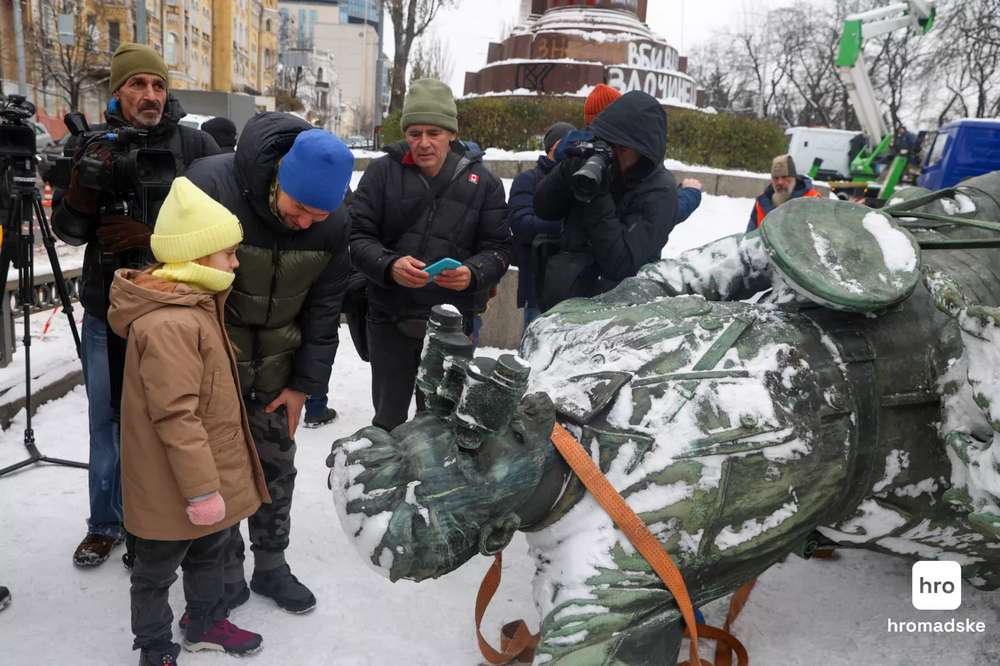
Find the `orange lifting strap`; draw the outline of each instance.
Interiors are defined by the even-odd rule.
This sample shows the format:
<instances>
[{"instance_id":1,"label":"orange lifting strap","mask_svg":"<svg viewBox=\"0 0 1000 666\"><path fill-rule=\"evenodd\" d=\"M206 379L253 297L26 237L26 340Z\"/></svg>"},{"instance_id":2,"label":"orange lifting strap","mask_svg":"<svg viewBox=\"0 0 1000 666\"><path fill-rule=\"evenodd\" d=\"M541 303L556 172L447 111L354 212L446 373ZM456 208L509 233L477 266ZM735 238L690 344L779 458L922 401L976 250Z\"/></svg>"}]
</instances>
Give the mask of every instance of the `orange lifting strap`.
<instances>
[{"instance_id":1,"label":"orange lifting strap","mask_svg":"<svg viewBox=\"0 0 1000 666\"><path fill-rule=\"evenodd\" d=\"M698 639L703 638L716 640L715 666L731 666L734 651L740 666L750 666L747 650L728 630L746 602L755 581L750 581L734 593L724 629L696 623L693 605L680 572L667 553L638 517L627 505L573 435L557 422L551 436L554 445L589 491L652 567L674 597L685 623L684 635L690 638L690 658L678 666L713 666L712 662L699 658ZM500 584L502 559L498 552L483 581L476 598L475 619L477 638L481 653L490 664L501 665L515 661L531 662L540 635L532 634L523 619L503 625L500 650L493 649L482 635L480 627L486 608Z\"/></svg>"}]
</instances>

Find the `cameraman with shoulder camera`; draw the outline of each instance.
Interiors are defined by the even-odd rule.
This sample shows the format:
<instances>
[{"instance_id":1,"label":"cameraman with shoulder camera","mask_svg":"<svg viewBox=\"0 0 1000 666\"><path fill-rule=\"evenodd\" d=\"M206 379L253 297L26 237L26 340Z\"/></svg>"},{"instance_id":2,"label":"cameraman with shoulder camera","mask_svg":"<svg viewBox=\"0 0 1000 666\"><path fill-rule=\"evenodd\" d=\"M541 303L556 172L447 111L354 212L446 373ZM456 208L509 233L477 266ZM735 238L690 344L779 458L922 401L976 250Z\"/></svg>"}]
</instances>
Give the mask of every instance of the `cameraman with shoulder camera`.
<instances>
[{"instance_id":1,"label":"cameraman with shoulder camera","mask_svg":"<svg viewBox=\"0 0 1000 666\"><path fill-rule=\"evenodd\" d=\"M598 115L589 128L594 137L592 142L581 141L567 147L565 159L549 173L536 190L534 204L536 214L543 219L564 219L562 234L556 244L534 248L540 293L539 304L543 312L568 298L593 296L609 290L624 278L634 276L644 264L658 259L676 222L677 188L673 175L662 166L666 148L666 116L658 101L644 92L632 91L619 98Z\"/></svg>"},{"instance_id":2,"label":"cameraman with shoulder camera","mask_svg":"<svg viewBox=\"0 0 1000 666\"><path fill-rule=\"evenodd\" d=\"M85 311L81 335L84 378L89 403L90 455L89 485L90 509L87 534L74 553L73 560L77 566L95 566L106 560L114 546L123 540L118 431L113 395L106 316L109 305L108 294L114 270L132 262L145 263L155 217L153 209L163 200L172 178L182 174L195 159L220 152L214 140L204 132L177 124L184 113L177 101L168 95L168 75L165 63L156 51L144 45L127 43L117 49L111 60L110 87L113 98L106 114L107 134L130 138L117 141L93 133L72 137L79 147L73 159L69 187L52 216L53 229L60 239L72 245L87 244L79 298ZM139 177L128 173L129 157L137 149L160 149L158 163L165 172L163 193L139 193L123 204L122 193L131 186L124 181Z\"/></svg>"}]
</instances>

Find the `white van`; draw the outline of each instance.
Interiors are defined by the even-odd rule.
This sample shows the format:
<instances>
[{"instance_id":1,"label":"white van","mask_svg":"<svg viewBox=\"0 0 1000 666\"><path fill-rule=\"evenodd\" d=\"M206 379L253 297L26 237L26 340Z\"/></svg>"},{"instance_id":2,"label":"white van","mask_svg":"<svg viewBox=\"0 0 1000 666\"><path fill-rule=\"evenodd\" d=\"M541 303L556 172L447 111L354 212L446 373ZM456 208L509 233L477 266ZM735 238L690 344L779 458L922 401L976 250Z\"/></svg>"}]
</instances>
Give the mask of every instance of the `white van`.
<instances>
[{"instance_id":1,"label":"white van","mask_svg":"<svg viewBox=\"0 0 1000 666\"><path fill-rule=\"evenodd\" d=\"M864 145L862 132L814 127L792 127L785 131L788 142L788 152L792 157L800 174L804 174L808 172L816 158L823 159L816 178L824 180L850 179L850 162L854 154Z\"/></svg>"},{"instance_id":2,"label":"white van","mask_svg":"<svg viewBox=\"0 0 1000 666\"><path fill-rule=\"evenodd\" d=\"M194 128L195 129L200 129L202 124L214 118L216 116L198 114L186 113L185 116L180 119L179 124Z\"/></svg>"}]
</instances>

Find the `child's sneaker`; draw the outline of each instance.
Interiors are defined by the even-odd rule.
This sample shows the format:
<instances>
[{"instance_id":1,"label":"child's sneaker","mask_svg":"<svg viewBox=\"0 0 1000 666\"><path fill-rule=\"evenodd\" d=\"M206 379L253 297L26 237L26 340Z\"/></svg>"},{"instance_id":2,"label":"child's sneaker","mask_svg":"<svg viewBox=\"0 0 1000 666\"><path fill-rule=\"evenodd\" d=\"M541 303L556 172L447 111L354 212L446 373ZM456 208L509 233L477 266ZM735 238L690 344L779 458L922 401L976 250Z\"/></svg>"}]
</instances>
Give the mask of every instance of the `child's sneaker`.
<instances>
[{"instance_id":1,"label":"child's sneaker","mask_svg":"<svg viewBox=\"0 0 1000 666\"><path fill-rule=\"evenodd\" d=\"M209 650L222 651L229 654L240 655L252 654L260 649L262 644L262 637L258 634L243 630L234 625L226 619L216 621L209 629L199 634L191 624L186 631L183 644L185 649L191 651Z\"/></svg>"}]
</instances>

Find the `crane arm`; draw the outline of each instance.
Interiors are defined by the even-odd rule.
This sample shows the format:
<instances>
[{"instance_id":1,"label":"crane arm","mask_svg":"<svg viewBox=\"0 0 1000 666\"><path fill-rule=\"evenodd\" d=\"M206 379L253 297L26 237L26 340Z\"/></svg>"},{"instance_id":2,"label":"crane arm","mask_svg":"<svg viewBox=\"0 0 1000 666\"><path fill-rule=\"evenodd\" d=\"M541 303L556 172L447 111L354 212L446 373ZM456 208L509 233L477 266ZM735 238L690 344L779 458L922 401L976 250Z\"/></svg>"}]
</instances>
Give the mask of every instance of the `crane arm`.
<instances>
[{"instance_id":1,"label":"crane arm","mask_svg":"<svg viewBox=\"0 0 1000 666\"><path fill-rule=\"evenodd\" d=\"M863 59L863 46L864 40L903 28L908 28L919 34L925 34L933 25L936 11L931 0L908 0L884 7L848 16L845 20L836 62L842 80L848 92L849 99L857 115L869 147L873 149L882 144L889 133L889 129L880 111L876 96Z\"/></svg>"}]
</instances>

